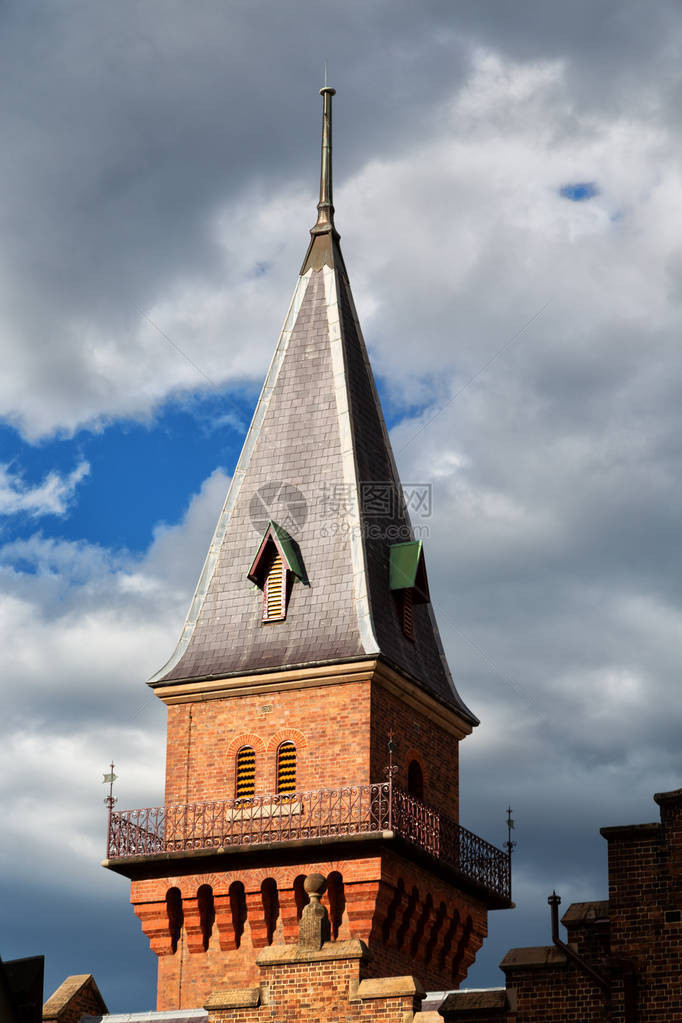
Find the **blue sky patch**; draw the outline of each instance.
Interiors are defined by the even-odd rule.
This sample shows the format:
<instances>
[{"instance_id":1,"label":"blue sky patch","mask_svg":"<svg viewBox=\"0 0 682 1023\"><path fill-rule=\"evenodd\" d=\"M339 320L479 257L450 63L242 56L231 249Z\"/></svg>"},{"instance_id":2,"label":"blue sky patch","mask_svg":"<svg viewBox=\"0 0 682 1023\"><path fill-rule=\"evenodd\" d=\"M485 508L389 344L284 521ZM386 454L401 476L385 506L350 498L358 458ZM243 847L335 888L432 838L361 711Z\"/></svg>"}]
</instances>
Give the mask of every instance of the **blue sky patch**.
<instances>
[{"instance_id":1,"label":"blue sky patch","mask_svg":"<svg viewBox=\"0 0 682 1023\"><path fill-rule=\"evenodd\" d=\"M580 202L588 200L599 194L600 190L595 182L577 182L564 185L559 190L559 194L563 197L575 202Z\"/></svg>"},{"instance_id":2,"label":"blue sky patch","mask_svg":"<svg viewBox=\"0 0 682 1023\"><path fill-rule=\"evenodd\" d=\"M25 485L38 485L51 470L66 475L83 459L90 464L90 472L78 484L66 515L35 518L25 515L7 516L0 524L0 536L4 542L29 538L38 528L43 535L66 540L84 540L111 548L143 552L152 540L154 526L161 522L176 523L187 509L187 494L197 493L205 479L219 466L231 474L243 444L245 428L235 429L230 406L218 395L197 394L190 400L168 402L151 422L119 421L96 433L85 429L68 439L49 439L32 446L11 427L0 423L0 462L7 461ZM258 394L241 389L230 392L244 410L247 424Z\"/></svg>"},{"instance_id":3,"label":"blue sky patch","mask_svg":"<svg viewBox=\"0 0 682 1023\"><path fill-rule=\"evenodd\" d=\"M96 432L85 429L68 438L47 438L34 445L24 440L13 427L0 422L0 459L24 488L38 487L52 471L66 478L83 461L90 468L74 487L63 514L7 514L0 517L0 542L9 543L28 539L37 532L47 539L82 541L115 550L143 553L152 541L155 526L162 522L171 524L179 522L187 509L188 494L196 494L205 480L220 466L229 476L234 470L260 390L255 383L225 390L226 397L201 391L165 403L149 421L119 420ZM406 409L389 400L384 381L379 380L379 390L386 406L389 430L407 414ZM241 418L234 406L242 410Z\"/></svg>"}]
</instances>

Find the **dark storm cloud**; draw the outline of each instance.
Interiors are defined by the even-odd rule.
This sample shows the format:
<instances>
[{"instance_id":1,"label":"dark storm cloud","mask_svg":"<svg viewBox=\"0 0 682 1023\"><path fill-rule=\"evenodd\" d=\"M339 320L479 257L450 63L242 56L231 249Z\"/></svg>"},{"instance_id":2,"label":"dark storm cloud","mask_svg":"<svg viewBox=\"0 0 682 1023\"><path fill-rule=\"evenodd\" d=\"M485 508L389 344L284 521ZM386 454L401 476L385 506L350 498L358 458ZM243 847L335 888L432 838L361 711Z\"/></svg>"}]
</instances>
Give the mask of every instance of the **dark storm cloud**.
<instances>
[{"instance_id":1,"label":"dark storm cloud","mask_svg":"<svg viewBox=\"0 0 682 1023\"><path fill-rule=\"evenodd\" d=\"M178 2L151 3L111 7L75 3L47 7L28 4L5 10L1 49L6 82L3 121L10 144L4 148L5 225L12 242L12 270L26 285L41 284L50 313L87 306L122 317L119 294L139 301L190 262L196 276L210 275L214 258L205 223L217 205L258 177L274 185L299 174L314 192L318 126L315 93L327 49L334 49L337 75L350 78L345 91L385 104L382 118L372 127L385 137L405 116L415 118L428 89L426 79L414 90L420 34L430 43L429 19L412 42L418 52L401 58L399 40L408 27L398 13L384 47L376 45L383 9L345 13L309 4L309 17L292 18L285 5L272 5L263 12L267 31L249 8L207 2L199 10ZM410 81L389 104L367 87L370 73L388 86L406 71ZM338 160L341 167L364 142L355 128ZM363 81L347 70L367 67Z\"/></svg>"},{"instance_id":2,"label":"dark storm cloud","mask_svg":"<svg viewBox=\"0 0 682 1023\"><path fill-rule=\"evenodd\" d=\"M564 60L574 101L582 88L586 108L598 110L610 96L610 109L636 110L651 101L641 93L642 71L655 60L660 76L671 74L656 103L674 105L677 76L671 57L678 26L673 7L660 5L644 14L638 4L571 5L478 3L413 5L405 3L261 5L257 14L251 6L149 1L144 4L11 4L3 7L0 52L3 64L2 240L4 345L17 384L0 397L0 407L32 435L79 420L91 420L112 401L104 364L92 352L107 336L117 359L131 362L129 411L143 412L146 380L134 380L139 315L186 277L220 286L230 281L230 268L220 256L211 224L216 211L249 190L256 196L294 180L314 194L318 128L315 92L325 58L344 99L337 109L336 179L341 182L375 155L417 151L438 128L441 98L454 91L470 69L472 46L488 47L513 60ZM28 386L42 390L53 415L38 412L16 393ZM575 129L575 116L566 111L554 124L565 134ZM159 401L164 388L162 373L150 401ZM166 387L179 386L171 372Z\"/></svg>"}]
</instances>

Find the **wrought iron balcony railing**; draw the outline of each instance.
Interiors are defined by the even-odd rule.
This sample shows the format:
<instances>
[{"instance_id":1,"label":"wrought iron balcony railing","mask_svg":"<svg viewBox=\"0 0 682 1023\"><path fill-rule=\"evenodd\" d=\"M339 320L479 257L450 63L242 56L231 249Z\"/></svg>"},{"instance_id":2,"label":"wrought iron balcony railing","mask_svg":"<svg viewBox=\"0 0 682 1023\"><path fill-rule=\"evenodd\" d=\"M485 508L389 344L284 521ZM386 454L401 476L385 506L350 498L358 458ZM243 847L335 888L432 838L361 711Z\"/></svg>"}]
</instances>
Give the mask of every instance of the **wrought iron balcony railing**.
<instances>
[{"instance_id":1,"label":"wrought iron balcony railing","mask_svg":"<svg viewBox=\"0 0 682 1023\"><path fill-rule=\"evenodd\" d=\"M382 783L346 786L305 792L183 804L170 804L161 807L121 811L110 808L107 848L107 857L112 860L176 852L262 845L313 838L338 837L391 832L458 872L465 879L504 901L511 900L511 864L509 855L461 826L447 816L401 790L390 781Z\"/></svg>"}]
</instances>

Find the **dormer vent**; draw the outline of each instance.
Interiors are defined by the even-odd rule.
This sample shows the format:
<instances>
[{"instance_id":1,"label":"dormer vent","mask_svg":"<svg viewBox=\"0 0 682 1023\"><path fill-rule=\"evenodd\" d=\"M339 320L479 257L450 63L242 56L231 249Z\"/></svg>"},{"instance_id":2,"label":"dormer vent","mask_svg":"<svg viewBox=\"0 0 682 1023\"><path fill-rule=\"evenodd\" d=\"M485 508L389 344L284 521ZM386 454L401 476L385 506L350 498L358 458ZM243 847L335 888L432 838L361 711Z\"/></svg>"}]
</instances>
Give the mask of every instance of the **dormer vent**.
<instances>
[{"instance_id":1,"label":"dormer vent","mask_svg":"<svg viewBox=\"0 0 682 1023\"><path fill-rule=\"evenodd\" d=\"M288 601L294 577L306 582L305 574L297 544L289 534L279 525L270 520L247 577L263 591L263 610L262 619L263 623L283 621L286 617Z\"/></svg>"},{"instance_id":2,"label":"dormer vent","mask_svg":"<svg viewBox=\"0 0 682 1023\"><path fill-rule=\"evenodd\" d=\"M284 567L282 557L278 550L272 545L270 566L266 575L263 590L263 621L275 621L284 619L286 615L286 580L287 573Z\"/></svg>"},{"instance_id":3,"label":"dormer vent","mask_svg":"<svg viewBox=\"0 0 682 1023\"><path fill-rule=\"evenodd\" d=\"M414 604L427 603L430 599L422 545L422 541L410 541L390 546L390 567L389 584L396 597L397 607L403 633L409 640L414 641Z\"/></svg>"}]
</instances>

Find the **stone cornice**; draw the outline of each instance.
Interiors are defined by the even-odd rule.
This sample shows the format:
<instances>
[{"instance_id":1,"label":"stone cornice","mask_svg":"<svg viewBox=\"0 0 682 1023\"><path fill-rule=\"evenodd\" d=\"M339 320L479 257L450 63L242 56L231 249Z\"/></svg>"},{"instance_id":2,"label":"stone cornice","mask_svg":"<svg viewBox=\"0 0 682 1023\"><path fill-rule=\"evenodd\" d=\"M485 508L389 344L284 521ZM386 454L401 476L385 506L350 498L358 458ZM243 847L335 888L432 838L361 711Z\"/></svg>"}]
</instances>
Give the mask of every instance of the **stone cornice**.
<instances>
[{"instance_id":1,"label":"stone cornice","mask_svg":"<svg viewBox=\"0 0 682 1023\"><path fill-rule=\"evenodd\" d=\"M458 739L463 738L472 732L472 724L454 708L447 707L429 694L417 683L391 667L380 659L364 659L332 664L305 666L246 675L186 681L155 685L155 693L167 706L230 697L247 696L349 683L375 681Z\"/></svg>"}]
</instances>

